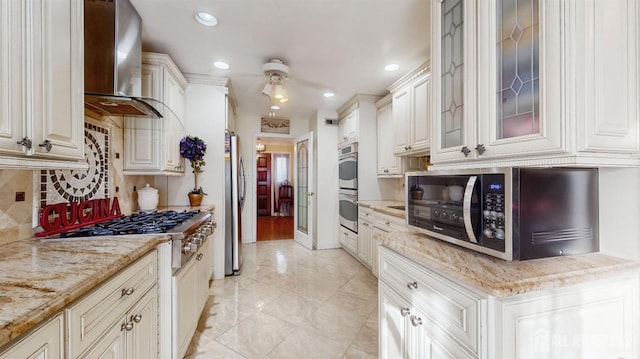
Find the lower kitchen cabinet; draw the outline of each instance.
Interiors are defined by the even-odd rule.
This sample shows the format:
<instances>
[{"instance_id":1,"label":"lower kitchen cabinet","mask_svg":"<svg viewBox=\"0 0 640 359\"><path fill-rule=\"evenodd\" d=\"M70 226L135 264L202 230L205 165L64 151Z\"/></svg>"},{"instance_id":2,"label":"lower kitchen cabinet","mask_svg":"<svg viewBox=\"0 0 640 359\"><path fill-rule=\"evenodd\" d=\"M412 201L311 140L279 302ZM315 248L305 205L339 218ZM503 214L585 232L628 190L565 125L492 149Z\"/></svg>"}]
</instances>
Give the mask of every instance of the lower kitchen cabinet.
<instances>
[{"instance_id":1,"label":"lower kitchen cabinet","mask_svg":"<svg viewBox=\"0 0 640 359\"><path fill-rule=\"evenodd\" d=\"M493 358L497 359L592 358L639 358L638 343L640 339L640 279L637 273L582 284L502 297L496 297L471 289L464 284L444 276L385 247L380 247L379 300L379 346L380 358Z\"/></svg>"},{"instance_id":2,"label":"lower kitchen cabinet","mask_svg":"<svg viewBox=\"0 0 640 359\"><path fill-rule=\"evenodd\" d=\"M345 250L353 256L357 256L358 235L343 227L340 227L339 238L340 242Z\"/></svg>"},{"instance_id":3,"label":"lower kitchen cabinet","mask_svg":"<svg viewBox=\"0 0 640 359\"><path fill-rule=\"evenodd\" d=\"M143 297L129 312L125 314L121 320L113 324L107 332L101 336L95 344L85 353L80 356L80 358L119 358L142 359L154 359L158 357L158 335L157 306L158 295L156 286L146 293Z\"/></svg>"},{"instance_id":4,"label":"lower kitchen cabinet","mask_svg":"<svg viewBox=\"0 0 640 359\"><path fill-rule=\"evenodd\" d=\"M375 233L383 232L387 233L392 232L403 232L407 230L403 219L379 212L373 210L364 206L359 206L358 211L358 223L359 233L357 234L356 249L349 252L367 267L371 269L374 276L378 277L378 251L379 243L375 238Z\"/></svg>"},{"instance_id":5,"label":"lower kitchen cabinet","mask_svg":"<svg viewBox=\"0 0 640 359\"><path fill-rule=\"evenodd\" d=\"M64 324L63 315L59 314L29 334L6 350L0 353L0 359L14 359L19 358L42 359L60 359L64 358L63 352L64 344Z\"/></svg>"}]
</instances>

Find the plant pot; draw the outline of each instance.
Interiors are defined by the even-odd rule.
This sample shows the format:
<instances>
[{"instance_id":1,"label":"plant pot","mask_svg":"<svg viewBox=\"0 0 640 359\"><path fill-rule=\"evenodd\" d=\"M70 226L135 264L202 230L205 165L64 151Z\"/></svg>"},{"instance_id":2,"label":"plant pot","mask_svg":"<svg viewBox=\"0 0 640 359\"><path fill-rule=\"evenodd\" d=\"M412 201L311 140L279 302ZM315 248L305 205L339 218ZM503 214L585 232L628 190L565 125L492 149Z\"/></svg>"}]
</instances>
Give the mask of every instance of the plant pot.
<instances>
[{"instance_id":1,"label":"plant pot","mask_svg":"<svg viewBox=\"0 0 640 359\"><path fill-rule=\"evenodd\" d=\"M189 193L188 195L191 207L195 207L200 206L203 196L203 194L199 194Z\"/></svg>"},{"instance_id":2,"label":"plant pot","mask_svg":"<svg viewBox=\"0 0 640 359\"><path fill-rule=\"evenodd\" d=\"M416 200L420 200L423 198L424 190L423 190L420 188L412 188L410 191L411 199Z\"/></svg>"}]
</instances>

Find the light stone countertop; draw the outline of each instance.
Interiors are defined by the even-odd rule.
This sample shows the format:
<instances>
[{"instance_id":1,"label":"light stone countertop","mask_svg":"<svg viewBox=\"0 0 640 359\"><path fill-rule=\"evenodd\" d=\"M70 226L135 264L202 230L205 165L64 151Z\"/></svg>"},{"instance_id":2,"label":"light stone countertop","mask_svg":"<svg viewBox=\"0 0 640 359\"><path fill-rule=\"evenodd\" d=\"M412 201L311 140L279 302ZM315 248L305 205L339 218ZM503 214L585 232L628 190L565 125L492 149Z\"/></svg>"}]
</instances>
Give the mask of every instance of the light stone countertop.
<instances>
[{"instance_id":1,"label":"light stone countertop","mask_svg":"<svg viewBox=\"0 0 640 359\"><path fill-rule=\"evenodd\" d=\"M161 234L149 235L108 236L84 238L73 238L35 239L20 241L0 246L1 257L0 262L0 347L17 337L39 323L47 319L79 297L162 243L171 239L167 235Z\"/></svg>"},{"instance_id":2,"label":"light stone countertop","mask_svg":"<svg viewBox=\"0 0 640 359\"><path fill-rule=\"evenodd\" d=\"M520 261L509 262L419 234L411 233L387 233L376 232L375 237L383 245L426 267L464 284L496 297L506 297L518 294L549 289L617 276L633 272L637 274L640 270L640 263L613 257L599 253L594 253Z\"/></svg>"},{"instance_id":3,"label":"light stone countertop","mask_svg":"<svg viewBox=\"0 0 640 359\"><path fill-rule=\"evenodd\" d=\"M358 201L358 205L369 208L375 211L401 218L405 219L405 210L395 208L391 208L388 206L403 206L406 204L402 201L390 200L362 200Z\"/></svg>"},{"instance_id":4,"label":"light stone countertop","mask_svg":"<svg viewBox=\"0 0 640 359\"><path fill-rule=\"evenodd\" d=\"M159 206L156 211L175 211L179 212L184 211L198 210L205 211L214 211L215 209L215 205L211 204L212 205L203 205L195 207L187 206Z\"/></svg>"}]
</instances>

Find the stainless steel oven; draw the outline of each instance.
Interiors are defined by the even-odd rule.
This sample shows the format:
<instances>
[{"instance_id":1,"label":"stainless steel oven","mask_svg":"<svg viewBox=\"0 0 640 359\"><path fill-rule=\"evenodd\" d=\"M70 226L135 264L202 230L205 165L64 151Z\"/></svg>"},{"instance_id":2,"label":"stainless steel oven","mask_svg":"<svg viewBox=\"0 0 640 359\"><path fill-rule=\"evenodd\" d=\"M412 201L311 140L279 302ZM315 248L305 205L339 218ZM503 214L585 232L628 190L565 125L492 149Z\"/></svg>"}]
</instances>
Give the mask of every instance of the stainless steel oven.
<instances>
[{"instance_id":1,"label":"stainless steel oven","mask_svg":"<svg viewBox=\"0 0 640 359\"><path fill-rule=\"evenodd\" d=\"M340 188L357 190L358 186L357 143L354 143L347 146L339 148L339 186Z\"/></svg>"},{"instance_id":2,"label":"stainless steel oven","mask_svg":"<svg viewBox=\"0 0 640 359\"><path fill-rule=\"evenodd\" d=\"M349 189L339 189L339 221L341 226L346 228L350 230L355 233L357 233L358 227L358 217L357 194L357 190Z\"/></svg>"}]
</instances>

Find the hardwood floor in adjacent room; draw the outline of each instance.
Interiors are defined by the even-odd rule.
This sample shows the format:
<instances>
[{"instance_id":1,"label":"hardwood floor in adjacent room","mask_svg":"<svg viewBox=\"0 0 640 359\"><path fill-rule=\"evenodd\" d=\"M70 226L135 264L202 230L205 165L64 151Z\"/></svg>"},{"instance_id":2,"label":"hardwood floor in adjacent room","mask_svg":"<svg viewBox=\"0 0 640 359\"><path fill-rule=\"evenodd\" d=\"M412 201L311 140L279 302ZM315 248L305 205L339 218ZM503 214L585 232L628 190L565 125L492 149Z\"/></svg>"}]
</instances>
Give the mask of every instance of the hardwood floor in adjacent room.
<instances>
[{"instance_id":1,"label":"hardwood floor in adjacent room","mask_svg":"<svg viewBox=\"0 0 640 359\"><path fill-rule=\"evenodd\" d=\"M293 239L293 216L257 216L257 241L290 239Z\"/></svg>"}]
</instances>

